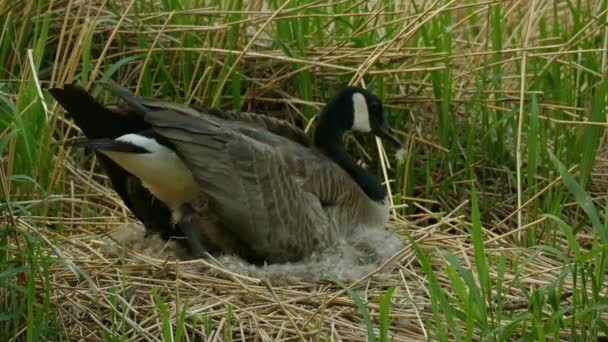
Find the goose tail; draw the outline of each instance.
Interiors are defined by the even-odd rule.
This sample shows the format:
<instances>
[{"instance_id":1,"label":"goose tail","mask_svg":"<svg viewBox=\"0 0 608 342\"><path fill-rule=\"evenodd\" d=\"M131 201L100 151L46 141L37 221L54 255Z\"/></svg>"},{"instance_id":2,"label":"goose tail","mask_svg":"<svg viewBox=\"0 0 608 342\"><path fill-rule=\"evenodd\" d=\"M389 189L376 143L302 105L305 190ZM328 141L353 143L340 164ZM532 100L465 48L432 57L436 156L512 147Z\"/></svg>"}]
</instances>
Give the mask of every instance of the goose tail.
<instances>
[{"instance_id":1,"label":"goose tail","mask_svg":"<svg viewBox=\"0 0 608 342\"><path fill-rule=\"evenodd\" d=\"M92 97L90 93L80 86L73 84L67 84L60 88L50 88L49 92L53 97L66 111L68 117L74 120L76 124L82 131L86 137L91 139L108 138L116 138L130 132L141 131L147 127L142 116L134 115L133 110L131 112L125 111L121 112L118 110L114 111L102 104Z\"/></svg>"}]
</instances>

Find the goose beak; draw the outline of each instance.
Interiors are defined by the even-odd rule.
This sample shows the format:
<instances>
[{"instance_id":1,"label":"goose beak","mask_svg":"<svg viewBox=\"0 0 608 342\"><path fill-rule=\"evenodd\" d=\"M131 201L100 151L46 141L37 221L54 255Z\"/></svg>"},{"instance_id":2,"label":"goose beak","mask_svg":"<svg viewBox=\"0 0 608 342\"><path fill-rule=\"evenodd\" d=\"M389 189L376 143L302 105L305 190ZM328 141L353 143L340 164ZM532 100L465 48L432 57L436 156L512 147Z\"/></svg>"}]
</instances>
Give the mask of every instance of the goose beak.
<instances>
[{"instance_id":1,"label":"goose beak","mask_svg":"<svg viewBox=\"0 0 608 342\"><path fill-rule=\"evenodd\" d=\"M381 138L387 140L397 147L401 147L401 143L398 138L394 136L391 129L385 121L381 126L374 128L372 131L373 134Z\"/></svg>"}]
</instances>

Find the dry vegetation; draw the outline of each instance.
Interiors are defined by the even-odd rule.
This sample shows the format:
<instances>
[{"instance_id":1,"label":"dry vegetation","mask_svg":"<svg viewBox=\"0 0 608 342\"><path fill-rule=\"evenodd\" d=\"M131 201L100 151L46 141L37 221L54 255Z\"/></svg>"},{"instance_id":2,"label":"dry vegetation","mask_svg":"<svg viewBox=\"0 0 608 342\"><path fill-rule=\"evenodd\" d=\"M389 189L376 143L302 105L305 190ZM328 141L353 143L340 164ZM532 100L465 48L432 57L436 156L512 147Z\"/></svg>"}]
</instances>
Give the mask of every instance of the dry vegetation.
<instances>
[{"instance_id":1,"label":"dry vegetation","mask_svg":"<svg viewBox=\"0 0 608 342\"><path fill-rule=\"evenodd\" d=\"M401 1L333 1L247 1L89 1L67 0L18 2L0 0L0 64L0 137L3 232L0 236L0 312L1 334L19 340L33 339L161 341L180 337L184 340L366 340L369 323L395 340L592 340L606 337L605 265L608 259L605 216L608 188L608 149L606 135L608 9L604 1ZM79 133L44 89L74 81L89 86L101 79L112 79L146 96L267 113L293 121L310 132L316 112L336 87L350 83L363 84L382 96L392 124L409 149L404 163L398 163L389 149L365 137L348 136L348 148L389 184L396 208L388 230L399 234L404 244L387 265L356 279L343 279L368 307L368 319L351 294L331 280L297 281L279 286L207 261L173 262L171 245L149 238L118 252L112 233L135 221L91 160L64 142ZM381 300L394 285L389 309Z\"/></svg>"}]
</instances>

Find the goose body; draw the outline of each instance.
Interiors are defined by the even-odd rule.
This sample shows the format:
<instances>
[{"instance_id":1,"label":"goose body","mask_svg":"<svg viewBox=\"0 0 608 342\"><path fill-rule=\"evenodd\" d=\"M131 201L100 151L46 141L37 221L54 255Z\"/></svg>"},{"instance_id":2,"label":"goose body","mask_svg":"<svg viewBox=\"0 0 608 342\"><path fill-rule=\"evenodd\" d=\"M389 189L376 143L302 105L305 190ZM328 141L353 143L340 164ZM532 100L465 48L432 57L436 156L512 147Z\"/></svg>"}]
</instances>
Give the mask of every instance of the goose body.
<instances>
[{"instance_id":1,"label":"goose body","mask_svg":"<svg viewBox=\"0 0 608 342\"><path fill-rule=\"evenodd\" d=\"M234 119L237 114L219 115L176 105L144 100L115 85L105 85L111 92L125 101L134 116L140 118L140 128L112 138L90 138L86 143L140 181L143 188L168 208L174 225L178 226L188 238L191 249L198 251L218 251L237 254L257 262L282 262L299 260L334 243L357 227L383 227L388 219L388 200L378 180L354 162L341 143L342 134L348 130L371 132L398 145L383 116L380 101L366 90L355 87L345 87L331 100L321 113L313 144L298 130L287 126L260 124L252 120Z\"/></svg>"}]
</instances>

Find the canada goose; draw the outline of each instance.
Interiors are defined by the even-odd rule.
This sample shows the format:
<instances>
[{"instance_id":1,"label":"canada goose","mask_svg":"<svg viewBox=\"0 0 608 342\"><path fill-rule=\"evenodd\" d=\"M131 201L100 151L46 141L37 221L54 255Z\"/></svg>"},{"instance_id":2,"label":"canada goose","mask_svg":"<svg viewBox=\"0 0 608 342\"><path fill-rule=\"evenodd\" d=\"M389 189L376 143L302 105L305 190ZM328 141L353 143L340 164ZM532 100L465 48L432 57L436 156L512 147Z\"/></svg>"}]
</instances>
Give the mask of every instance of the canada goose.
<instances>
[{"instance_id":1,"label":"canada goose","mask_svg":"<svg viewBox=\"0 0 608 342\"><path fill-rule=\"evenodd\" d=\"M377 179L355 163L342 144L342 135L349 130L369 132L400 146L385 120L381 102L375 95L364 89L350 86L341 89L320 112L313 147L272 132L263 126L199 113L191 108L174 105L151 109L148 103L115 85L105 84L106 88L122 99L145 121L146 129L127 133L116 138L90 139L84 144L100 152L140 179L145 187L171 210L173 222L182 226L194 249L204 249L209 239L232 252L244 253L247 258L271 263L298 260L332 244L358 226L383 227L388 219L388 202L383 188ZM200 229L208 220L210 214L216 223L211 234Z\"/></svg>"}]
</instances>

